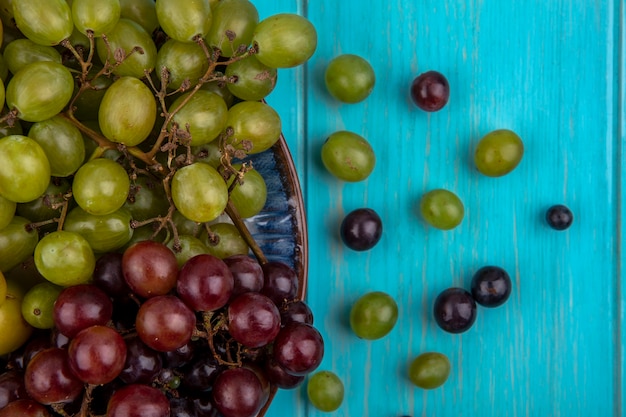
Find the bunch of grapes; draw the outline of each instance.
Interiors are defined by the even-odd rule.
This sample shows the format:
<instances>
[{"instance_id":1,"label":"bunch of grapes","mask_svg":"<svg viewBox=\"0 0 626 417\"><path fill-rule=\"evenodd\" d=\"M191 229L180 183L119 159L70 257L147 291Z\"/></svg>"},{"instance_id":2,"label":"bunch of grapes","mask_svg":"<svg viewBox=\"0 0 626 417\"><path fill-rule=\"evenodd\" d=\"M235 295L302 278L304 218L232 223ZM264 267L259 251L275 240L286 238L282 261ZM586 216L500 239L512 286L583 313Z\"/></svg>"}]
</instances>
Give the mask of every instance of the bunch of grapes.
<instances>
[{"instance_id":1,"label":"bunch of grapes","mask_svg":"<svg viewBox=\"0 0 626 417\"><path fill-rule=\"evenodd\" d=\"M250 0L14 0L0 12L4 39L0 65L0 100L6 108L0 116L0 299L0 356L5 373L0 376L0 415L34 415L187 416L254 416L267 406L276 388L294 388L320 363L324 344L303 297L295 268L265 256L244 222L262 211L268 195L264 177L255 169L251 157L270 149L279 141L282 123L277 112L263 100L274 90L279 69L301 65L311 57L317 47L317 31L306 18L285 12L262 19Z\"/></svg>"}]
</instances>

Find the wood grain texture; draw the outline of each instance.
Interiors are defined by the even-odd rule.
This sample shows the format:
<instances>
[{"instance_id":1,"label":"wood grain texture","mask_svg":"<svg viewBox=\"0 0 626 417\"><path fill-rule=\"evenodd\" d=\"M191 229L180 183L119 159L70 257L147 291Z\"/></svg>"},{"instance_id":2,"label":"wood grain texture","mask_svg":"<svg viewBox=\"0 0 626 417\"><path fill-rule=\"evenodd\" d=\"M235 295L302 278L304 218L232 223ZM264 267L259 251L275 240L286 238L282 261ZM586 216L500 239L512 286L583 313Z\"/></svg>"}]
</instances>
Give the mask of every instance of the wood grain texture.
<instances>
[{"instance_id":1,"label":"wood grain texture","mask_svg":"<svg viewBox=\"0 0 626 417\"><path fill-rule=\"evenodd\" d=\"M280 71L278 85L267 102L278 110L302 183L308 219L310 257L308 298L327 350L321 368L334 371L345 381L346 399L340 409L329 415L370 417L425 416L581 416L624 416L626 338L623 328L625 298L621 290L624 273L625 154L625 14L623 1L556 0L519 2L495 0L350 1L254 0L262 18L281 11L307 15L319 32L318 50L306 66ZM510 302L496 309L480 308L474 327L462 335L446 334L436 326L430 313L435 296L450 285L468 287L474 270L489 263L507 268L515 283ZM362 183L343 183L330 176L320 163L320 148L326 136L344 128L365 136L375 149L378 164L370 177ZM363 103L348 105L333 100L324 89L323 73L330 59L341 53L355 53L369 60L377 74L375 91ZM524 140L526 151L521 165L507 177L493 178L482 177L472 165L472 152L481 135L498 128L514 129ZM358 340L348 328L348 312L353 302L365 292L383 290L397 299L401 318L389 336L377 341ZM466 217L458 229L444 232L426 226L415 209L422 193L440 186L456 192L465 203ZM342 245L337 234L343 215L358 207L375 208L384 222L384 238L368 252L353 252ZM451 85L451 101L442 111L431 114L420 112L411 102L407 91L413 77L431 68L445 73ZM439 351L449 356L454 370L445 386L427 392L413 387L405 376L410 360L423 351ZM279 392L267 416L327 416L307 404L305 385L295 390ZM555 203L567 204L575 214L575 224L564 233L550 230L543 219L546 208Z\"/></svg>"}]
</instances>

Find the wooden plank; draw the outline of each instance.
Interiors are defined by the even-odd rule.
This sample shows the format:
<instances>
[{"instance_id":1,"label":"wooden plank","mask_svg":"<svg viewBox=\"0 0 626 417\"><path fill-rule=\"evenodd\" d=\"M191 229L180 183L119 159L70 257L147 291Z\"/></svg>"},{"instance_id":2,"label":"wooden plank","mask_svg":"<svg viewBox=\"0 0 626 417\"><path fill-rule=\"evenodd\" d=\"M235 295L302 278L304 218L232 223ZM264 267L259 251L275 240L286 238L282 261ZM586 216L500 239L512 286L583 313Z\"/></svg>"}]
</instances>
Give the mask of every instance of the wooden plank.
<instances>
[{"instance_id":1,"label":"wooden plank","mask_svg":"<svg viewBox=\"0 0 626 417\"><path fill-rule=\"evenodd\" d=\"M621 281L623 276L624 196L624 84L624 21L623 2L572 0L513 2L490 0L462 0L308 2L256 0L262 16L281 11L305 13L319 30L318 50L306 67L280 71L278 88L267 100L279 110L304 188L310 235L310 271L308 299L326 343L326 355L320 368L334 371L344 380L347 400L334 415L355 416L555 416L621 416L625 391L623 366L624 344ZM488 263L505 267L514 278L514 292L508 303L496 309L479 308L477 323L467 333L452 336L438 329L431 317L432 302L439 292L450 285L468 287L474 270ZM377 168L366 182L350 184L337 181L325 171L318 156L325 136L342 128L368 137L377 154ZM355 53L368 59L377 73L377 85L368 100L354 105L339 104L324 91L323 72L330 59L341 53ZM527 147L523 162L511 175L495 179L479 176L471 162L472 151L482 135L495 128L511 128L519 133ZM384 339L368 342L357 339L347 325L348 310L357 297L370 290L385 290L397 300L401 314L396 328ZM455 191L465 202L466 217L460 227L447 233L427 227L414 210L422 193L437 186ZM363 206L374 208L384 220L383 240L370 252L350 252L338 239L339 222L348 211ZM427 114L416 109L409 100L408 87L413 77L431 68L446 74L452 87L450 104L439 113ZM409 362L414 356L429 349L448 354L454 368L449 381L439 389L425 392L411 386L405 374ZM281 391L267 416L326 416L307 404L304 386L294 391ZM553 203L566 203L575 213L575 224L566 232L554 232L543 221L544 210Z\"/></svg>"}]
</instances>

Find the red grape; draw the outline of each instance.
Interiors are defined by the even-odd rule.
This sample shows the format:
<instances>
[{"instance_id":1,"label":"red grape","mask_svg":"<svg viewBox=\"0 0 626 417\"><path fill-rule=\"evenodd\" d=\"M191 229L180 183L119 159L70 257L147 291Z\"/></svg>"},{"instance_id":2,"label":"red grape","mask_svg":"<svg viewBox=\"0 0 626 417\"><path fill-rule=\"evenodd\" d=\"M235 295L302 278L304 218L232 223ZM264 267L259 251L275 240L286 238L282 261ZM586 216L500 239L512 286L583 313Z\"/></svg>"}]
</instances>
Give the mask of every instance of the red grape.
<instances>
[{"instance_id":1,"label":"red grape","mask_svg":"<svg viewBox=\"0 0 626 417\"><path fill-rule=\"evenodd\" d=\"M264 281L262 268L258 261L248 255L241 254L239 255L233 255L226 258L224 260L233 275L234 281L234 286L231 298L248 291L256 292L261 291Z\"/></svg>"},{"instance_id":2,"label":"red grape","mask_svg":"<svg viewBox=\"0 0 626 417\"><path fill-rule=\"evenodd\" d=\"M146 384L152 382L153 378L159 373L162 368L163 363L163 359L160 353L150 348L143 343L139 337L133 336L126 340L127 353L124 367L119 376L120 379L127 384L141 383Z\"/></svg>"},{"instance_id":3,"label":"red grape","mask_svg":"<svg viewBox=\"0 0 626 417\"><path fill-rule=\"evenodd\" d=\"M122 260L122 268L124 277L128 285L134 293L145 298L167 294L175 287L178 274L178 264L174 253L165 245L156 241L146 240L135 243L124 252Z\"/></svg>"},{"instance_id":4,"label":"red grape","mask_svg":"<svg viewBox=\"0 0 626 417\"><path fill-rule=\"evenodd\" d=\"M69 338L73 338L78 332L85 328L95 325L106 325L112 316L113 308L112 302L105 292L94 285L90 284L82 284L65 288L59 295L54 305L53 314L55 326L61 333Z\"/></svg>"},{"instance_id":5,"label":"red grape","mask_svg":"<svg viewBox=\"0 0 626 417\"><path fill-rule=\"evenodd\" d=\"M151 348L158 351L165 352L175 350L188 343L192 336L196 323L196 318L193 312L177 297L170 295L164 295L162 296L152 297L142 304L137 314L136 321L136 329L139 336L144 343Z\"/></svg>"},{"instance_id":6,"label":"red grape","mask_svg":"<svg viewBox=\"0 0 626 417\"><path fill-rule=\"evenodd\" d=\"M284 263L277 261L270 261L262 265L264 276L264 285L261 293L267 296L279 306L285 303L296 299L299 285L297 275L294 269Z\"/></svg>"},{"instance_id":7,"label":"red grape","mask_svg":"<svg viewBox=\"0 0 626 417\"><path fill-rule=\"evenodd\" d=\"M0 409L4 408L8 404L16 400L27 397L27 393L24 386L24 377L23 373L14 370L10 370L0 374Z\"/></svg>"},{"instance_id":8,"label":"red grape","mask_svg":"<svg viewBox=\"0 0 626 417\"><path fill-rule=\"evenodd\" d=\"M0 409L0 417L50 417L50 413L44 406L31 399L21 399L10 403L5 407Z\"/></svg>"},{"instance_id":9,"label":"red grape","mask_svg":"<svg viewBox=\"0 0 626 417\"><path fill-rule=\"evenodd\" d=\"M262 383L253 371L243 367L241 368L231 368L223 371L217 376L212 388L213 402L216 407L224 417L254 417L263 405L264 396Z\"/></svg>"},{"instance_id":10,"label":"red grape","mask_svg":"<svg viewBox=\"0 0 626 417\"><path fill-rule=\"evenodd\" d=\"M191 308L196 311L213 311L225 306L231 296L234 285L234 281L233 276L228 267L221 259L209 254L200 254L189 259L183 266L180 271L177 284L177 291L180 298Z\"/></svg>"},{"instance_id":11,"label":"red grape","mask_svg":"<svg viewBox=\"0 0 626 417\"><path fill-rule=\"evenodd\" d=\"M83 392L84 387L83 383L72 371L69 364L67 351L60 348L49 348L35 355L26 368L24 379L26 391L30 397L40 403L45 405L57 403L68 403L73 401L79 397Z\"/></svg>"},{"instance_id":12,"label":"red grape","mask_svg":"<svg viewBox=\"0 0 626 417\"><path fill-rule=\"evenodd\" d=\"M304 301L299 300L288 304L281 310L281 325L283 326L291 322L300 322L312 325L314 320L313 314L310 308Z\"/></svg>"},{"instance_id":13,"label":"red grape","mask_svg":"<svg viewBox=\"0 0 626 417\"><path fill-rule=\"evenodd\" d=\"M273 341L280 329L280 314L274 302L267 297L261 294L252 292L248 292L238 296L231 301L228 307L229 332L236 341L247 347L254 348L264 346Z\"/></svg>"},{"instance_id":14,"label":"red grape","mask_svg":"<svg viewBox=\"0 0 626 417\"><path fill-rule=\"evenodd\" d=\"M269 380L278 387L284 389L293 389L302 384L305 379L306 375L293 375L289 373L283 368L272 358L268 358L264 365L264 370Z\"/></svg>"},{"instance_id":15,"label":"red grape","mask_svg":"<svg viewBox=\"0 0 626 417\"><path fill-rule=\"evenodd\" d=\"M123 387L116 391L111 397L108 403L107 412L107 417L170 417L170 410L169 401L164 393L158 389L146 385L138 384L132 384Z\"/></svg>"},{"instance_id":16,"label":"red grape","mask_svg":"<svg viewBox=\"0 0 626 417\"><path fill-rule=\"evenodd\" d=\"M428 71L417 76L412 83L410 91L412 99L416 105L424 111L433 112L437 111L444 107L448 101L450 92L448 80L440 73L436 71Z\"/></svg>"},{"instance_id":17,"label":"red grape","mask_svg":"<svg viewBox=\"0 0 626 417\"><path fill-rule=\"evenodd\" d=\"M281 329L274 342L273 349L273 357L280 366L288 373L294 375L305 375L317 368L323 359L324 349L323 339L319 331L312 326L304 323L292 322Z\"/></svg>"},{"instance_id":18,"label":"red grape","mask_svg":"<svg viewBox=\"0 0 626 417\"><path fill-rule=\"evenodd\" d=\"M82 330L71 340L68 350L69 363L72 370L83 382L94 385L105 384L118 377L124 366L127 350L124 340L118 332L108 327L95 325Z\"/></svg>"}]
</instances>

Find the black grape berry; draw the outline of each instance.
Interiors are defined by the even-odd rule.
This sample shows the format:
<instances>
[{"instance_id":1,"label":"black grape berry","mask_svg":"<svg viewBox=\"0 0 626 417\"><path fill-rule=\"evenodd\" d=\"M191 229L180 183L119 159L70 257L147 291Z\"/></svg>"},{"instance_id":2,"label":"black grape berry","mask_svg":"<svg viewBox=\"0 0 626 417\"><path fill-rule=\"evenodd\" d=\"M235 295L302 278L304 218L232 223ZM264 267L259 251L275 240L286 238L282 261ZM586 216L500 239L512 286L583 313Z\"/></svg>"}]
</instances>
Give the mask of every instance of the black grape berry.
<instances>
[{"instance_id":1,"label":"black grape berry","mask_svg":"<svg viewBox=\"0 0 626 417\"><path fill-rule=\"evenodd\" d=\"M573 214L569 208L564 205L554 205L549 208L546 213L546 221L550 227L556 230L564 230L570 227L573 222Z\"/></svg>"},{"instance_id":2,"label":"black grape berry","mask_svg":"<svg viewBox=\"0 0 626 417\"><path fill-rule=\"evenodd\" d=\"M360 208L349 213L342 222L340 230L341 238L345 245L356 251L363 251L368 250L375 246L381 238L383 229L381 220L377 213L373 210L368 208Z\"/></svg>"},{"instance_id":3,"label":"black grape berry","mask_svg":"<svg viewBox=\"0 0 626 417\"><path fill-rule=\"evenodd\" d=\"M475 301L479 304L485 307L496 307L502 305L509 298L512 288L511 280L509 274L502 268L495 266L484 266L477 271L473 276L471 284L471 293Z\"/></svg>"},{"instance_id":4,"label":"black grape berry","mask_svg":"<svg viewBox=\"0 0 626 417\"><path fill-rule=\"evenodd\" d=\"M448 81L444 75L436 71L428 71L421 74L413 80L410 90L410 94L413 101L420 109L429 112L434 112L443 108L449 100L450 90Z\"/></svg>"},{"instance_id":5,"label":"black grape berry","mask_svg":"<svg viewBox=\"0 0 626 417\"><path fill-rule=\"evenodd\" d=\"M440 293L435 300L433 312L436 323L444 330L450 333L461 333L466 331L472 326L476 319L476 303L471 294L463 288L452 287L445 290Z\"/></svg>"}]
</instances>

